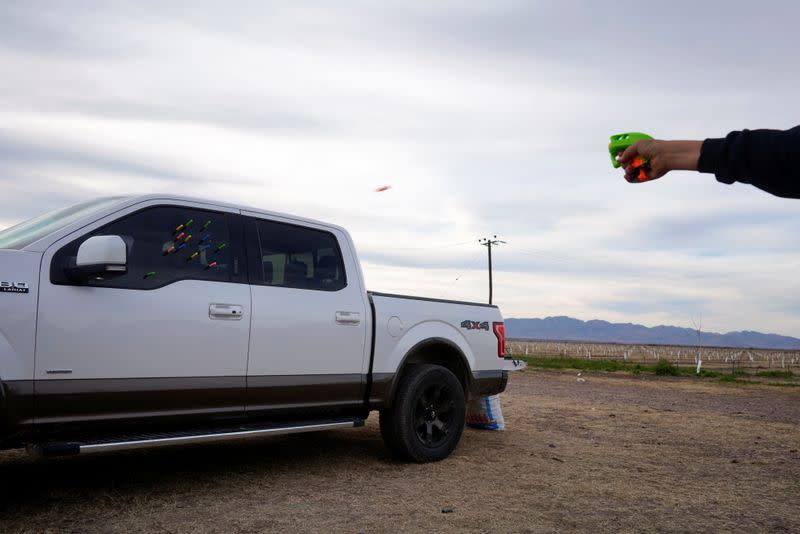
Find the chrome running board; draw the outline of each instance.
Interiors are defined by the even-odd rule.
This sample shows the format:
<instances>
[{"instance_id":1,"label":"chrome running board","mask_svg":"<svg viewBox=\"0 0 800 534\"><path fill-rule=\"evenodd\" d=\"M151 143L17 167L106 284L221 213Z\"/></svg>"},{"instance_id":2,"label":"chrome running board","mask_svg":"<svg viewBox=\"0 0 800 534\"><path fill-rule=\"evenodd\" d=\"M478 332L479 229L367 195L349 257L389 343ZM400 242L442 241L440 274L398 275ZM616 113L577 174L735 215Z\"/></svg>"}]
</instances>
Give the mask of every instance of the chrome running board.
<instances>
[{"instance_id":1,"label":"chrome running board","mask_svg":"<svg viewBox=\"0 0 800 534\"><path fill-rule=\"evenodd\" d=\"M254 427L250 426L221 431L189 434L185 433L165 434L142 436L131 435L118 438L98 441L74 442L52 442L37 444L28 444L27 449L28 453L37 456L54 456L97 453L102 452L127 450L189 444L212 443L245 438L263 436L292 434L327 430L360 427L364 425L364 421L360 419L348 419L287 426Z\"/></svg>"}]
</instances>

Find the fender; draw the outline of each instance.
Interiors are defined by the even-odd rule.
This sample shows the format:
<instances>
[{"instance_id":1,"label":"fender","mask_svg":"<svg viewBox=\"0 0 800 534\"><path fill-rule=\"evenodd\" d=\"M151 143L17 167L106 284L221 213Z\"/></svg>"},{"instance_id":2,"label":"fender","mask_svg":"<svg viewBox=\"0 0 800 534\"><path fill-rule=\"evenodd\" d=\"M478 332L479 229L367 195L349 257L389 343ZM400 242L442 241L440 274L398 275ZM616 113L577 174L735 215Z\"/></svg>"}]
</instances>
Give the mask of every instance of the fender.
<instances>
[{"instance_id":1,"label":"fender","mask_svg":"<svg viewBox=\"0 0 800 534\"><path fill-rule=\"evenodd\" d=\"M459 358L464 372L462 377L456 377L465 385L465 393L472 389L474 382L471 369L466 357L463 352L455 343L448 339L439 337L429 338L418 343L411 348L403 358L391 382L388 399L390 404L395 394L404 370L410 358L427 346L432 345L443 344L449 346Z\"/></svg>"},{"instance_id":2,"label":"fender","mask_svg":"<svg viewBox=\"0 0 800 534\"><path fill-rule=\"evenodd\" d=\"M8 430L7 395L6 397L5 384L1 375L0 377L0 441L5 436Z\"/></svg>"},{"instance_id":3,"label":"fender","mask_svg":"<svg viewBox=\"0 0 800 534\"><path fill-rule=\"evenodd\" d=\"M461 331L450 323L438 319L415 322L411 321L407 328L399 338L394 338L379 327L380 319L374 307L374 302L370 296L370 302L373 306L373 314L376 318L372 333L373 339L367 388L366 402L368 409L379 409L390 405L403 372L410 362L409 358L426 350L426 345L439 344L443 349L441 357L431 357L426 360L432 363L445 363L449 357L451 362L459 362L448 365L467 388L471 386L471 371L475 369L475 356L472 352L472 348Z\"/></svg>"},{"instance_id":4,"label":"fender","mask_svg":"<svg viewBox=\"0 0 800 534\"><path fill-rule=\"evenodd\" d=\"M388 352L384 352L380 362L376 362L376 371L386 373L395 373L400 369L404 361L411 352L421 344L431 343L435 340L446 341L447 346L457 348L469 369L474 369L476 360L470 345L464 337L463 333L449 323L441 320L426 320L409 326L407 330L394 342L390 344L391 348L384 346ZM381 340L377 340L380 346L376 349L381 350Z\"/></svg>"},{"instance_id":5,"label":"fender","mask_svg":"<svg viewBox=\"0 0 800 534\"><path fill-rule=\"evenodd\" d=\"M370 408L391 407L393 400L405 369L410 365L418 362L413 361L426 347L436 345L448 348L449 354L445 354L438 358L424 357L419 363L427 362L434 363L439 363L443 360L452 360L455 355L457 364L455 369L451 369L457 377L464 385L467 394L474 389L474 379L468 359L461 348L452 340L438 336L424 339L418 342L406 351L394 373L385 373L374 377L369 397Z\"/></svg>"},{"instance_id":6,"label":"fender","mask_svg":"<svg viewBox=\"0 0 800 534\"><path fill-rule=\"evenodd\" d=\"M0 432L2 436L17 432L24 425L30 425L33 421L33 388L37 311L39 291L39 277L42 254L21 250L2 249L0 253L0 314L0 423Z\"/></svg>"},{"instance_id":7,"label":"fender","mask_svg":"<svg viewBox=\"0 0 800 534\"><path fill-rule=\"evenodd\" d=\"M0 376L0 449L15 445L9 443L8 439L30 428L33 423L33 409L34 389L32 380L14 381L5 380Z\"/></svg>"}]
</instances>

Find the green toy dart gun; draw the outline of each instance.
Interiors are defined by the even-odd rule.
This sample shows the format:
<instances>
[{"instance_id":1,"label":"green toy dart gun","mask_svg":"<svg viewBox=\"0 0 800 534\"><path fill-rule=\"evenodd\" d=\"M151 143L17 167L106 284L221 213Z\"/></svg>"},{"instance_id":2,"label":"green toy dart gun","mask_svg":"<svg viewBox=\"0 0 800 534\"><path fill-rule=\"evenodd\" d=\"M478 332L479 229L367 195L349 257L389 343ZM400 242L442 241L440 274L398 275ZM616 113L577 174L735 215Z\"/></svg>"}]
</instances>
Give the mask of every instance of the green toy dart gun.
<instances>
[{"instance_id":1,"label":"green toy dart gun","mask_svg":"<svg viewBox=\"0 0 800 534\"><path fill-rule=\"evenodd\" d=\"M619 168L621 165L617 158L628 148L640 140L649 140L654 138L646 134L637 132L629 132L610 136L608 147L613 168ZM628 179L629 182L634 183L643 182L648 180L646 172L650 170L649 161L641 156L636 156L631 163L634 168L639 170L632 179Z\"/></svg>"}]
</instances>

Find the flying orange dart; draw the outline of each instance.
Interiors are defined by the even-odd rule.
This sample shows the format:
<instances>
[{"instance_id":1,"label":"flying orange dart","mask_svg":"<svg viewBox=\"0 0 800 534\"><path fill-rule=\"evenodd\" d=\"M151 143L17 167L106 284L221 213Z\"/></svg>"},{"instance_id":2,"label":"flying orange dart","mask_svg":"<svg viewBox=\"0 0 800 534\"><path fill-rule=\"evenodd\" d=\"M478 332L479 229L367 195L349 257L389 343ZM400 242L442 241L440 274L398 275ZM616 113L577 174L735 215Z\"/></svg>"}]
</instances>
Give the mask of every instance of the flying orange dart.
<instances>
[{"instance_id":1,"label":"flying orange dart","mask_svg":"<svg viewBox=\"0 0 800 534\"><path fill-rule=\"evenodd\" d=\"M391 188L391 186L389 185L385 185L375 189L375 192L383 192Z\"/></svg>"}]
</instances>

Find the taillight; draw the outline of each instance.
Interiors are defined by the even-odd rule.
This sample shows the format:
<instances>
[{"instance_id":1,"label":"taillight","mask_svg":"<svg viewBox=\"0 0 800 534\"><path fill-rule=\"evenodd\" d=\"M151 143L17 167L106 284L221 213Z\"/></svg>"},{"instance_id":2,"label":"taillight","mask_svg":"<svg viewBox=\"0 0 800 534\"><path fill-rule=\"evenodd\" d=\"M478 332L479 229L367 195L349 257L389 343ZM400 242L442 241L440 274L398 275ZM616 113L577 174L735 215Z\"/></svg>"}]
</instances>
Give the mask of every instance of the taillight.
<instances>
[{"instance_id":1,"label":"taillight","mask_svg":"<svg viewBox=\"0 0 800 534\"><path fill-rule=\"evenodd\" d=\"M503 322L493 322L493 331L497 339L497 353L498 357L505 358L505 328Z\"/></svg>"}]
</instances>

